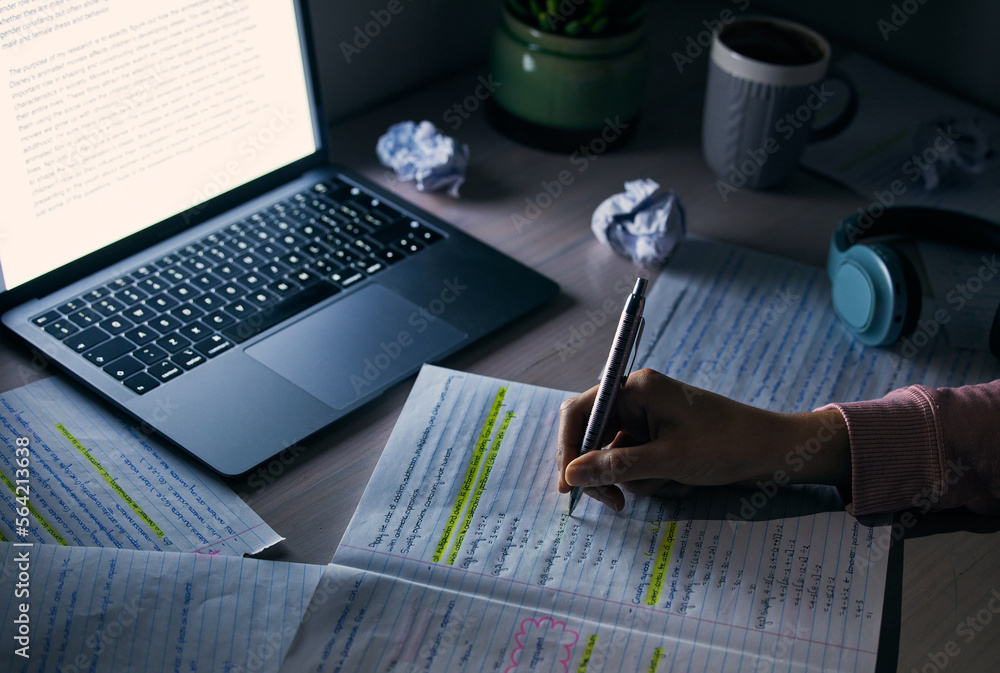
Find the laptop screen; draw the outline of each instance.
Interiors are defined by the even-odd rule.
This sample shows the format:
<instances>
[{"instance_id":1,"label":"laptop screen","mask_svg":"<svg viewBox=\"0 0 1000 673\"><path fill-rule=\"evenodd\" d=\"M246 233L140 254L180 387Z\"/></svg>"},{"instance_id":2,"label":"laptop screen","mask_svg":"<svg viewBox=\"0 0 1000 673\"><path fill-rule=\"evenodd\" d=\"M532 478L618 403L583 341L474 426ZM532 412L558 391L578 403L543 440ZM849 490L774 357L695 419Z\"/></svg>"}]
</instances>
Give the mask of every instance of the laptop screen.
<instances>
[{"instance_id":1,"label":"laptop screen","mask_svg":"<svg viewBox=\"0 0 1000 673\"><path fill-rule=\"evenodd\" d=\"M13 288L221 194L315 153L320 143L294 0L161 0L151 3L128 0L0 0L0 77L8 80L0 86L0 252L1 290Z\"/></svg>"}]
</instances>

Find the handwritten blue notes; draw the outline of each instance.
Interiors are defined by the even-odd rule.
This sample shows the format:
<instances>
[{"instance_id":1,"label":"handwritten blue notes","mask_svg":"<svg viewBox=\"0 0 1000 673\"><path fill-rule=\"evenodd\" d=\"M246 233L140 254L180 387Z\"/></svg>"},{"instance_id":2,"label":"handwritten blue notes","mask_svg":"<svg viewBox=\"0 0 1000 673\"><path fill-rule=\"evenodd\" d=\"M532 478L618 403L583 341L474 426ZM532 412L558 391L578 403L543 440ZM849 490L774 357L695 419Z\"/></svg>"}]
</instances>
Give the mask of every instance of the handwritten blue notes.
<instances>
[{"instance_id":1,"label":"handwritten blue notes","mask_svg":"<svg viewBox=\"0 0 1000 673\"><path fill-rule=\"evenodd\" d=\"M29 590L19 597L12 591L0 594L0 659L12 673L91 671L95 673L197 671L253 671L263 673L276 672L299 625L310 616L306 609L311 598L316 599L329 589L321 580L322 566L263 561L225 556L68 547L52 544L17 546L13 543L0 543L0 577L29 576ZM28 617L19 624L14 622L21 613ZM20 605L29 607L23 614Z\"/></svg>"},{"instance_id":2,"label":"handwritten blue notes","mask_svg":"<svg viewBox=\"0 0 1000 673\"><path fill-rule=\"evenodd\" d=\"M5 445L0 454L0 540L79 546L179 551L240 556L260 551L282 539L214 474L175 453L55 376L0 394L0 441ZM30 516L18 517L20 486L28 491L23 503ZM18 456L16 448L28 449Z\"/></svg>"}]
</instances>

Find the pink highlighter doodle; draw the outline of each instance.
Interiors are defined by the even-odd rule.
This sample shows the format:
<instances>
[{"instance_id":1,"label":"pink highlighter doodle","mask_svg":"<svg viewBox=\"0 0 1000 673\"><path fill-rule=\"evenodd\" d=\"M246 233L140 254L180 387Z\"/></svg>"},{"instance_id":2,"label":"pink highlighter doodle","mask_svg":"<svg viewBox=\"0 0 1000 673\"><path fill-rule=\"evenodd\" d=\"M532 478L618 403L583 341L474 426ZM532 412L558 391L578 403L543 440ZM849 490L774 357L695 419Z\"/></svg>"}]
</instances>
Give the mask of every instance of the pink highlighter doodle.
<instances>
[{"instance_id":1,"label":"pink highlighter doodle","mask_svg":"<svg viewBox=\"0 0 1000 673\"><path fill-rule=\"evenodd\" d=\"M579 640L579 633L566 628L565 622L558 622L550 617L539 619L527 618L521 622L521 630L515 637L516 647L511 654L511 664L504 673L511 673L518 670L521 664L525 664L525 670L533 670L543 662L556 660L564 672L567 673L573 647ZM564 649L564 654L560 651Z\"/></svg>"}]
</instances>

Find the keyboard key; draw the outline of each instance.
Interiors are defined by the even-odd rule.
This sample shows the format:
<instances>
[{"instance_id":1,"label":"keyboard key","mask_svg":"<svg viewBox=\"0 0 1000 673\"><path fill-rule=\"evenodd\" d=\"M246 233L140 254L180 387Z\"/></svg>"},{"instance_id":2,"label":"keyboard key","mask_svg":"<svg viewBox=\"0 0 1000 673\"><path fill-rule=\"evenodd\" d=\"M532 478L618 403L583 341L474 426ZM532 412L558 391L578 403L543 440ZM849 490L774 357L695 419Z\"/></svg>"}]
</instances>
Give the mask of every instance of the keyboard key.
<instances>
[{"instance_id":1,"label":"keyboard key","mask_svg":"<svg viewBox=\"0 0 1000 673\"><path fill-rule=\"evenodd\" d=\"M167 292L168 295L179 301L186 301L200 294L200 291L190 284L186 282L177 285L171 288Z\"/></svg>"},{"instance_id":2,"label":"keyboard key","mask_svg":"<svg viewBox=\"0 0 1000 673\"><path fill-rule=\"evenodd\" d=\"M150 325L162 333L173 332L184 324L181 321L169 315L160 315L150 321Z\"/></svg>"},{"instance_id":3,"label":"keyboard key","mask_svg":"<svg viewBox=\"0 0 1000 673\"><path fill-rule=\"evenodd\" d=\"M193 278L189 281L193 286L204 292L210 290L223 284L224 281L220 278L211 273L204 273Z\"/></svg>"},{"instance_id":4,"label":"keyboard key","mask_svg":"<svg viewBox=\"0 0 1000 673\"><path fill-rule=\"evenodd\" d=\"M130 276L134 281L141 281L150 276L154 274L156 270L155 267L147 266L143 266L133 272Z\"/></svg>"},{"instance_id":5,"label":"keyboard key","mask_svg":"<svg viewBox=\"0 0 1000 673\"><path fill-rule=\"evenodd\" d=\"M69 319L80 328L85 328L96 324L102 320L102 316L95 311L89 308L86 308L69 315Z\"/></svg>"},{"instance_id":6,"label":"keyboard key","mask_svg":"<svg viewBox=\"0 0 1000 673\"><path fill-rule=\"evenodd\" d=\"M331 250L329 247L318 241L313 241L303 247L302 251L308 255L312 256L313 258L324 257L329 254L330 254Z\"/></svg>"},{"instance_id":7,"label":"keyboard key","mask_svg":"<svg viewBox=\"0 0 1000 673\"><path fill-rule=\"evenodd\" d=\"M200 321L195 321L177 330L178 334L194 342L201 340L212 334L213 330Z\"/></svg>"},{"instance_id":8,"label":"keyboard key","mask_svg":"<svg viewBox=\"0 0 1000 673\"><path fill-rule=\"evenodd\" d=\"M84 357L100 367L110 363L129 352L134 346L131 342L122 337L116 337L101 344L90 350L84 352Z\"/></svg>"},{"instance_id":9,"label":"keyboard key","mask_svg":"<svg viewBox=\"0 0 1000 673\"><path fill-rule=\"evenodd\" d=\"M99 301L101 299L109 295L111 291L106 288L97 288L84 294L82 298L86 301L91 302Z\"/></svg>"},{"instance_id":10,"label":"keyboard key","mask_svg":"<svg viewBox=\"0 0 1000 673\"><path fill-rule=\"evenodd\" d=\"M247 299L249 303L259 308L265 308L277 302L278 298L266 290L257 290L248 295Z\"/></svg>"},{"instance_id":11,"label":"keyboard key","mask_svg":"<svg viewBox=\"0 0 1000 673\"><path fill-rule=\"evenodd\" d=\"M184 369L175 363L169 360L164 360L148 368L147 371L152 377L161 383L171 380L184 373Z\"/></svg>"},{"instance_id":12,"label":"keyboard key","mask_svg":"<svg viewBox=\"0 0 1000 673\"><path fill-rule=\"evenodd\" d=\"M225 281L231 280L237 277L244 272L244 268L228 262L219 265L212 270L213 273L221 278Z\"/></svg>"},{"instance_id":13,"label":"keyboard key","mask_svg":"<svg viewBox=\"0 0 1000 673\"><path fill-rule=\"evenodd\" d=\"M195 344L194 349L209 358L212 358L233 347L233 344L223 336L218 334L214 334L202 341Z\"/></svg>"},{"instance_id":14,"label":"keyboard key","mask_svg":"<svg viewBox=\"0 0 1000 673\"><path fill-rule=\"evenodd\" d=\"M207 271L211 268L212 265L210 261L200 257L194 257L183 260L180 265L183 268L188 272L192 274L200 274Z\"/></svg>"},{"instance_id":15,"label":"keyboard key","mask_svg":"<svg viewBox=\"0 0 1000 673\"><path fill-rule=\"evenodd\" d=\"M385 269L386 267L382 262L378 261L368 260L368 266L366 266L364 270L367 275L372 275L381 271Z\"/></svg>"},{"instance_id":16,"label":"keyboard key","mask_svg":"<svg viewBox=\"0 0 1000 673\"><path fill-rule=\"evenodd\" d=\"M271 280L284 276L290 271L290 268L279 262L268 262L257 269L259 275Z\"/></svg>"},{"instance_id":17,"label":"keyboard key","mask_svg":"<svg viewBox=\"0 0 1000 673\"><path fill-rule=\"evenodd\" d=\"M66 315L80 310L86 306L86 302L79 298L71 300L58 308L59 313Z\"/></svg>"},{"instance_id":18,"label":"keyboard key","mask_svg":"<svg viewBox=\"0 0 1000 673\"><path fill-rule=\"evenodd\" d=\"M294 283L292 283L287 280L280 280L269 285L267 289L278 297L283 298L296 291L297 287Z\"/></svg>"},{"instance_id":19,"label":"keyboard key","mask_svg":"<svg viewBox=\"0 0 1000 673\"><path fill-rule=\"evenodd\" d=\"M115 299L127 307L131 306L148 297L148 294L137 288L131 287L120 291L114 295Z\"/></svg>"},{"instance_id":20,"label":"keyboard key","mask_svg":"<svg viewBox=\"0 0 1000 673\"><path fill-rule=\"evenodd\" d=\"M107 284L107 288L111 291L112 295L125 288L131 285L132 282L130 278L119 278Z\"/></svg>"},{"instance_id":21,"label":"keyboard key","mask_svg":"<svg viewBox=\"0 0 1000 673\"><path fill-rule=\"evenodd\" d=\"M389 265L393 264L405 258L405 254L392 248L388 248L374 253L374 257Z\"/></svg>"},{"instance_id":22,"label":"keyboard key","mask_svg":"<svg viewBox=\"0 0 1000 673\"><path fill-rule=\"evenodd\" d=\"M309 269L321 277L327 277L335 271L342 270L343 268L340 264L331 260L319 259L314 264L310 265Z\"/></svg>"},{"instance_id":23,"label":"keyboard key","mask_svg":"<svg viewBox=\"0 0 1000 673\"><path fill-rule=\"evenodd\" d=\"M118 302L112 297L108 297L91 306L94 309L106 317L115 315L127 307L123 304Z\"/></svg>"},{"instance_id":24,"label":"keyboard key","mask_svg":"<svg viewBox=\"0 0 1000 673\"><path fill-rule=\"evenodd\" d=\"M235 319L228 314L223 310L220 309L204 317L203 322L213 328L219 330L235 323Z\"/></svg>"},{"instance_id":25,"label":"keyboard key","mask_svg":"<svg viewBox=\"0 0 1000 673\"><path fill-rule=\"evenodd\" d=\"M168 283L163 278L151 276L146 278L145 278L137 284L138 287L149 294L155 294L164 290L168 287Z\"/></svg>"},{"instance_id":26,"label":"keyboard key","mask_svg":"<svg viewBox=\"0 0 1000 673\"><path fill-rule=\"evenodd\" d=\"M62 318L62 316L56 309L45 313L32 319L33 323L38 326L43 327L48 324L56 321Z\"/></svg>"},{"instance_id":27,"label":"keyboard key","mask_svg":"<svg viewBox=\"0 0 1000 673\"><path fill-rule=\"evenodd\" d=\"M180 257L175 254L168 254L156 262L155 265L157 268L164 269L168 267L172 266L176 264L180 261Z\"/></svg>"},{"instance_id":28,"label":"keyboard key","mask_svg":"<svg viewBox=\"0 0 1000 673\"><path fill-rule=\"evenodd\" d=\"M60 319L46 324L42 329L47 333L61 340L78 332L80 330L71 322L64 319Z\"/></svg>"},{"instance_id":29,"label":"keyboard key","mask_svg":"<svg viewBox=\"0 0 1000 673\"><path fill-rule=\"evenodd\" d=\"M173 335L168 335L163 337L156 342L156 345L169 353L175 353L178 351L191 345L191 342L184 338L175 334Z\"/></svg>"},{"instance_id":30,"label":"keyboard key","mask_svg":"<svg viewBox=\"0 0 1000 673\"><path fill-rule=\"evenodd\" d=\"M167 357L168 353L154 344L150 344L143 348L135 351L132 354L133 356L148 366L160 361Z\"/></svg>"},{"instance_id":31,"label":"keyboard key","mask_svg":"<svg viewBox=\"0 0 1000 673\"><path fill-rule=\"evenodd\" d=\"M308 241L300 236L292 233L288 233L281 236L274 240L287 248L291 249L299 247Z\"/></svg>"},{"instance_id":32,"label":"keyboard key","mask_svg":"<svg viewBox=\"0 0 1000 673\"><path fill-rule=\"evenodd\" d=\"M278 258L278 261L286 265L291 268L297 268L305 265L314 260L307 255L300 253L302 252L292 251Z\"/></svg>"},{"instance_id":33,"label":"keyboard key","mask_svg":"<svg viewBox=\"0 0 1000 673\"><path fill-rule=\"evenodd\" d=\"M145 301L146 305L151 307L159 312L164 312L178 305L178 301L166 293L161 293L150 298Z\"/></svg>"},{"instance_id":34,"label":"keyboard key","mask_svg":"<svg viewBox=\"0 0 1000 673\"><path fill-rule=\"evenodd\" d=\"M104 371L120 381L122 381L130 376L143 369L144 365L130 355L126 355L105 366Z\"/></svg>"},{"instance_id":35,"label":"keyboard key","mask_svg":"<svg viewBox=\"0 0 1000 673\"><path fill-rule=\"evenodd\" d=\"M268 242L257 246L254 250L254 253L267 259L275 259L287 253L288 251L285 247L273 242Z\"/></svg>"},{"instance_id":36,"label":"keyboard key","mask_svg":"<svg viewBox=\"0 0 1000 673\"><path fill-rule=\"evenodd\" d=\"M257 308L249 302L245 300L240 300L225 307L225 312L229 314L238 321L246 320L250 316L257 313Z\"/></svg>"},{"instance_id":37,"label":"keyboard key","mask_svg":"<svg viewBox=\"0 0 1000 673\"><path fill-rule=\"evenodd\" d=\"M189 370L206 362L207 357L191 349L186 348L170 358L170 360L184 369Z\"/></svg>"},{"instance_id":38,"label":"keyboard key","mask_svg":"<svg viewBox=\"0 0 1000 673\"><path fill-rule=\"evenodd\" d=\"M64 343L78 353L82 353L111 338L108 333L96 326L92 326L65 340Z\"/></svg>"},{"instance_id":39,"label":"keyboard key","mask_svg":"<svg viewBox=\"0 0 1000 673\"><path fill-rule=\"evenodd\" d=\"M402 238L394 242L395 246L408 254L413 254L424 248L424 245L418 241L407 238Z\"/></svg>"},{"instance_id":40,"label":"keyboard key","mask_svg":"<svg viewBox=\"0 0 1000 673\"><path fill-rule=\"evenodd\" d=\"M140 324L155 318L158 312L152 308L143 304L140 304L127 309L123 314L135 323Z\"/></svg>"},{"instance_id":41,"label":"keyboard key","mask_svg":"<svg viewBox=\"0 0 1000 673\"><path fill-rule=\"evenodd\" d=\"M360 253L355 253L349 244L339 249L334 251L330 257L343 265L349 264L357 259Z\"/></svg>"},{"instance_id":42,"label":"keyboard key","mask_svg":"<svg viewBox=\"0 0 1000 673\"><path fill-rule=\"evenodd\" d=\"M254 253L245 253L234 259L237 263L248 269L254 268L266 262L264 258Z\"/></svg>"},{"instance_id":43,"label":"keyboard key","mask_svg":"<svg viewBox=\"0 0 1000 673\"><path fill-rule=\"evenodd\" d=\"M159 337L159 333L152 329L146 326L139 326L125 333L124 336L137 345L143 345L156 338Z\"/></svg>"},{"instance_id":44,"label":"keyboard key","mask_svg":"<svg viewBox=\"0 0 1000 673\"><path fill-rule=\"evenodd\" d=\"M319 277L307 270L303 269L289 276L295 282L304 287L320 281Z\"/></svg>"},{"instance_id":45,"label":"keyboard key","mask_svg":"<svg viewBox=\"0 0 1000 673\"><path fill-rule=\"evenodd\" d=\"M208 248L203 252L203 256L216 264L219 264L227 261L229 257L229 254L218 246L213 246Z\"/></svg>"},{"instance_id":46,"label":"keyboard key","mask_svg":"<svg viewBox=\"0 0 1000 673\"><path fill-rule=\"evenodd\" d=\"M364 273L350 269L345 269L347 270L335 272L328 278L333 281L343 288L347 288L363 280L365 277Z\"/></svg>"},{"instance_id":47,"label":"keyboard key","mask_svg":"<svg viewBox=\"0 0 1000 673\"><path fill-rule=\"evenodd\" d=\"M243 323L231 326L222 330L223 335L236 343L241 343L309 307L337 293L340 290L329 283L321 282L304 289L284 300L272 305L269 310L259 313L260 320L255 319L249 323Z\"/></svg>"},{"instance_id":48,"label":"keyboard key","mask_svg":"<svg viewBox=\"0 0 1000 673\"><path fill-rule=\"evenodd\" d=\"M190 322L199 318L205 314L205 311L197 307L190 304L183 304L173 309L169 314L185 323Z\"/></svg>"},{"instance_id":49,"label":"keyboard key","mask_svg":"<svg viewBox=\"0 0 1000 673\"><path fill-rule=\"evenodd\" d=\"M182 282L191 276L191 273L179 266L175 266L167 269L161 272L161 275L165 278L174 283Z\"/></svg>"},{"instance_id":50,"label":"keyboard key","mask_svg":"<svg viewBox=\"0 0 1000 673\"><path fill-rule=\"evenodd\" d=\"M368 255L381 248L382 246L377 243L367 241L359 238L353 242L352 248L356 253Z\"/></svg>"},{"instance_id":51,"label":"keyboard key","mask_svg":"<svg viewBox=\"0 0 1000 673\"><path fill-rule=\"evenodd\" d=\"M151 376L144 372L140 372L122 381L124 384L138 394L144 394L157 387L160 384Z\"/></svg>"},{"instance_id":52,"label":"keyboard key","mask_svg":"<svg viewBox=\"0 0 1000 673\"><path fill-rule=\"evenodd\" d=\"M241 297L247 293L247 289L234 282L230 282L216 289L216 294L220 295L227 301L232 301Z\"/></svg>"},{"instance_id":53,"label":"keyboard key","mask_svg":"<svg viewBox=\"0 0 1000 673\"><path fill-rule=\"evenodd\" d=\"M213 311L223 307L226 302L224 298L214 293L206 293L193 300L192 304L206 312Z\"/></svg>"},{"instance_id":54,"label":"keyboard key","mask_svg":"<svg viewBox=\"0 0 1000 673\"><path fill-rule=\"evenodd\" d=\"M124 317L119 316L110 318L100 323L100 327L112 335L118 335L125 331L134 327L134 323Z\"/></svg>"},{"instance_id":55,"label":"keyboard key","mask_svg":"<svg viewBox=\"0 0 1000 673\"><path fill-rule=\"evenodd\" d=\"M249 273L239 279L239 283L248 289L252 290L265 284L265 278L257 273Z\"/></svg>"}]
</instances>

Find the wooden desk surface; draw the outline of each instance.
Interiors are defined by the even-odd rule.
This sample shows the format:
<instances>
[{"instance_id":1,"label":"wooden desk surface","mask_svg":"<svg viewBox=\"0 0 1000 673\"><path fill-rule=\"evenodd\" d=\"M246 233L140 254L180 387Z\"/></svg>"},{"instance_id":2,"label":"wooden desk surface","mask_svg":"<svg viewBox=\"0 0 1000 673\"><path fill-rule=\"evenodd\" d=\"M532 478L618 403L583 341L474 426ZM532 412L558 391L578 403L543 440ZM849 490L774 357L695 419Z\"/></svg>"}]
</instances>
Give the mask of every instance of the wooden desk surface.
<instances>
[{"instance_id":1,"label":"wooden desk surface","mask_svg":"<svg viewBox=\"0 0 1000 673\"><path fill-rule=\"evenodd\" d=\"M825 260L829 234L837 221L869 201L801 169L783 188L762 194L743 189L724 201L700 154L700 115L706 54L689 72L678 73L669 57L677 40L651 40L653 69L649 91L638 131L628 144L584 160L532 150L508 141L490 127L480 106L456 130L444 121L443 113L474 95L480 72L466 72L334 127L332 156L560 283L562 295L541 309L443 361L442 366L566 390L583 390L597 382L614 332L613 320L601 327L572 354L558 350L606 299L623 300L612 289L616 282L644 272L597 242L590 231L590 214L602 199L623 189L624 180L649 177L681 194L690 233L709 236L821 265ZM994 671L1000 650L1000 539L997 522L953 512L920 517L918 525L906 531L901 566L890 572L889 610L896 615L883 630L883 638L899 644L898 663L886 670L940 671L943 661L957 671ZM413 382L411 378L347 419L229 483L286 541L262 555L266 558L313 563L328 563L353 513ZM446 133L471 146L472 158L461 199L417 192L410 183L399 183L374 157L375 140L390 124L407 119L433 121ZM0 388L4 391L54 373L5 336L0 345ZM534 219L529 204L544 205L545 184L557 182L565 170L573 179ZM689 19L674 28L674 32L702 30ZM527 226L515 227L514 214L530 220ZM972 630L955 631L958 624L971 619Z\"/></svg>"}]
</instances>

